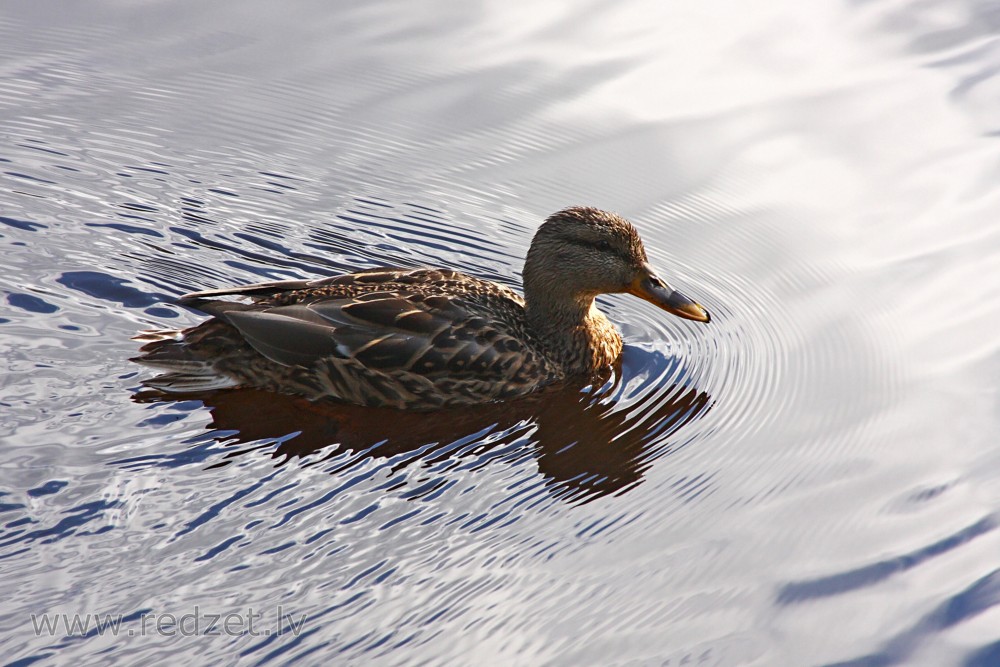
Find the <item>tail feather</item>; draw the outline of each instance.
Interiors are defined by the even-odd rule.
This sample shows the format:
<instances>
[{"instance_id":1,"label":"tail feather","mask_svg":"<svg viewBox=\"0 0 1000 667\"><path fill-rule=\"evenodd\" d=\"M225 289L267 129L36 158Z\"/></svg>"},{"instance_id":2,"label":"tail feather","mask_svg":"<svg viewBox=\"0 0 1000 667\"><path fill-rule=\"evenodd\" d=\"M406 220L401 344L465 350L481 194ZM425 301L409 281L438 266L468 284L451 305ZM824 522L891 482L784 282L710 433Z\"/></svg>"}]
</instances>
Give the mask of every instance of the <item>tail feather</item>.
<instances>
[{"instance_id":1,"label":"tail feather","mask_svg":"<svg viewBox=\"0 0 1000 667\"><path fill-rule=\"evenodd\" d=\"M238 381L216 370L213 358L189 343L184 337L188 331L174 330L155 330L139 332L134 338L146 343L140 348L140 355L130 360L163 372L163 374L143 381L143 385L168 393L193 393L234 387L239 385Z\"/></svg>"},{"instance_id":2,"label":"tail feather","mask_svg":"<svg viewBox=\"0 0 1000 667\"><path fill-rule=\"evenodd\" d=\"M175 341L179 341L183 335L183 331L176 329L169 329L155 330L151 329L140 331L131 339L144 342Z\"/></svg>"},{"instance_id":3,"label":"tail feather","mask_svg":"<svg viewBox=\"0 0 1000 667\"><path fill-rule=\"evenodd\" d=\"M239 383L234 379L214 373L206 374L198 374L178 372L170 372L143 381L142 385L168 393L195 393L236 387Z\"/></svg>"},{"instance_id":4,"label":"tail feather","mask_svg":"<svg viewBox=\"0 0 1000 667\"><path fill-rule=\"evenodd\" d=\"M188 374L197 374L202 375L214 372L210 364L204 361L188 359L157 358L147 355L130 358L130 361L159 370L173 372L180 372Z\"/></svg>"}]
</instances>

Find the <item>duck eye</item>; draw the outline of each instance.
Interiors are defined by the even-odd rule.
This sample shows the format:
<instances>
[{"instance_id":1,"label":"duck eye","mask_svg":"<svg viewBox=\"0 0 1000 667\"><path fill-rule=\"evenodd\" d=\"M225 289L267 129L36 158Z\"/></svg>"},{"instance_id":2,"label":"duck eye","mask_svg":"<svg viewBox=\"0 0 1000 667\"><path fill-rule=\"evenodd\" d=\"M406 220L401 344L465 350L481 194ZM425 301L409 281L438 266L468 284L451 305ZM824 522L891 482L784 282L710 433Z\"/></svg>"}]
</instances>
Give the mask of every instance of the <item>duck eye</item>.
<instances>
[{"instance_id":1,"label":"duck eye","mask_svg":"<svg viewBox=\"0 0 1000 667\"><path fill-rule=\"evenodd\" d=\"M611 246L609 242L601 240L596 243L596 248L601 251L604 252L611 250Z\"/></svg>"}]
</instances>

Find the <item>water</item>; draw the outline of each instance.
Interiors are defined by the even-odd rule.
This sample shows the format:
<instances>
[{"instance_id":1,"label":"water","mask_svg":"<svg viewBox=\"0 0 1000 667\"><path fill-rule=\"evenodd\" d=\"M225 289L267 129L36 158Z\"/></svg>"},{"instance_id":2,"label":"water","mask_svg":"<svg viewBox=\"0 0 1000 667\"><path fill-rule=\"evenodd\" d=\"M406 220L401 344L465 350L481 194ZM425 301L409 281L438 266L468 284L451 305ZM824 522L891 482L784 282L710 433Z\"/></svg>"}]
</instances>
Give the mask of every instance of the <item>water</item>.
<instances>
[{"instance_id":1,"label":"water","mask_svg":"<svg viewBox=\"0 0 1000 667\"><path fill-rule=\"evenodd\" d=\"M603 2L572 8L556 4L268 3L10 3L0 14L1 451L0 478L0 653L9 661L56 663L719 665L1000 665L1000 499L999 188L1000 20L989 2L733 3ZM262 280L324 275L375 265L441 265L518 286L523 253L540 218L571 203L617 210L635 221L660 272L713 313L710 327L683 322L627 296L600 299L627 339L621 373L602 387L430 417L351 408L320 409L291 398L239 391L174 403L136 394L148 372L129 363L135 331L200 321L170 301L182 292ZM36 632L34 624L63 614L123 616L119 631ZM212 615L234 614L232 633L204 628Z\"/></svg>"}]
</instances>

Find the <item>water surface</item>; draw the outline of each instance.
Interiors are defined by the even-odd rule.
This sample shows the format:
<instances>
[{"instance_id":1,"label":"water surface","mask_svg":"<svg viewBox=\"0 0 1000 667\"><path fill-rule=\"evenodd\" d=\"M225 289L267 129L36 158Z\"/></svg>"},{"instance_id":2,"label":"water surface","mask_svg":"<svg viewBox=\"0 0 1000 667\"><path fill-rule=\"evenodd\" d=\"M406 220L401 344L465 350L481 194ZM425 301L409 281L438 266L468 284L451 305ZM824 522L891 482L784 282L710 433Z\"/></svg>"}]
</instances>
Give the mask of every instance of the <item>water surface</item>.
<instances>
[{"instance_id":1,"label":"water surface","mask_svg":"<svg viewBox=\"0 0 1000 667\"><path fill-rule=\"evenodd\" d=\"M632 1L581 6L429 3L23 3L0 12L0 360L0 585L0 652L10 660L68 663L204 662L234 664L1000 665L1000 427L1000 296L999 25L988 2L773 3L750 11L737 2L651 4ZM526 246L542 217L572 203L619 210L639 226L653 262L670 281L713 312L710 327L680 321L625 295L599 300L628 340L621 367L604 385L555 391L523 402L430 416L325 406L245 390L169 402L139 392L148 372L129 363L138 329L191 326L201 318L171 302L183 292L255 281L325 275L378 265L451 267L517 287ZM149 617L244 614L253 609L259 634L152 631ZM32 615L121 615L120 632L34 632Z\"/></svg>"}]
</instances>

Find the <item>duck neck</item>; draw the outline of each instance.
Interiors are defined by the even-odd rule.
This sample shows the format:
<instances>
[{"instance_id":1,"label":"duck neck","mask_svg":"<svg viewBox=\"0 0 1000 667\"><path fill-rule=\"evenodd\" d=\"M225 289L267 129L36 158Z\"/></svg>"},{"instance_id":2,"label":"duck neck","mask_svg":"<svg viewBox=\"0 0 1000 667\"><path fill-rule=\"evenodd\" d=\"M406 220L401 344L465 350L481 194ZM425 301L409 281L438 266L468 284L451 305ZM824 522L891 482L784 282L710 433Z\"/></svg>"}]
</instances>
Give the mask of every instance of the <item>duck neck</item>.
<instances>
[{"instance_id":1,"label":"duck neck","mask_svg":"<svg viewBox=\"0 0 1000 667\"><path fill-rule=\"evenodd\" d=\"M525 280L525 308L528 326L544 344L549 354L556 359L568 374L591 373L615 362L622 350L622 339L614 326L596 306L594 299L596 295L573 293L560 286L550 283L544 287Z\"/></svg>"}]
</instances>

